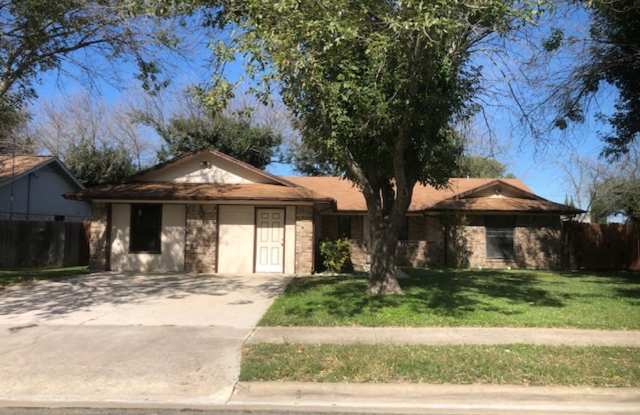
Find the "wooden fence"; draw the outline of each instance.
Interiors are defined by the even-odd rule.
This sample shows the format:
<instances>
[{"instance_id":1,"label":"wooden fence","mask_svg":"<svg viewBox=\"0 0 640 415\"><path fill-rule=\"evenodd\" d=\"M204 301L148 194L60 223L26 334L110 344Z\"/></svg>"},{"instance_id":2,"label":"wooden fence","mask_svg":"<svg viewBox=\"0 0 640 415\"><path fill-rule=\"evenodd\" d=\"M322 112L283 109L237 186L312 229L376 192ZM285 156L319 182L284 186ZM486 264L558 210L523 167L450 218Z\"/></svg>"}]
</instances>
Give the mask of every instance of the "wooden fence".
<instances>
[{"instance_id":1,"label":"wooden fence","mask_svg":"<svg viewBox=\"0 0 640 415\"><path fill-rule=\"evenodd\" d=\"M86 225L81 222L16 221L15 221L0 221L0 267L30 267L87 265L89 256L89 248Z\"/></svg>"},{"instance_id":2,"label":"wooden fence","mask_svg":"<svg viewBox=\"0 0 640 415\"><path fill-rule=\"evenodd\" d=\"M640 224L631 225L619 224L608 224L604 225L573 222L565 222L563 225L565 266L569 268L601 270L614 270L623 269L640 270Z\"/></svg>"}]
</instances>

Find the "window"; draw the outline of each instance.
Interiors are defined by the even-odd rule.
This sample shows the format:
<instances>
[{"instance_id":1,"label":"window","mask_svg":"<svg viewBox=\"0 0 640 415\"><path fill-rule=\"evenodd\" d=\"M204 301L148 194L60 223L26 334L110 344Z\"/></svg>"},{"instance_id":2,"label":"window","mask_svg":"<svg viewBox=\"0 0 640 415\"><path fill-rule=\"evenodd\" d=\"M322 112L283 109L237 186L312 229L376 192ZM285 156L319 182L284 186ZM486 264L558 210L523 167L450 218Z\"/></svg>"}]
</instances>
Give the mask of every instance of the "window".
<instances>
[{"instance_id":1,"label":"window","mask_svg":"<svg viewBox=\"0 0 640 415\"><path fill-rule=\"evenodd\" d=\"M486 242L486 254L487 258L498 259L514 259L514 242L513 240L515 224L515 216L485 216Z\"/></svg>"},{"instance_id":2,"label":"window","mask_svg":"<svg viewBox=\"0 0 640 415\"><path fill-rule=\"evenodd\" d=\"M338 238L351 238L351 216L343 215L337 215Z\"/></svg>"},{"instance_id":3,"label":"window","mask_svg":"<svg viewBox=\"0 0 640 415\"><path fill-rule=\"evenodd\" d=\"M131 217L130 242L129 251L133 253L161 253L161 234L162 212L162 205L135 204L131 206Z\"/></svg>"}]
</instances>

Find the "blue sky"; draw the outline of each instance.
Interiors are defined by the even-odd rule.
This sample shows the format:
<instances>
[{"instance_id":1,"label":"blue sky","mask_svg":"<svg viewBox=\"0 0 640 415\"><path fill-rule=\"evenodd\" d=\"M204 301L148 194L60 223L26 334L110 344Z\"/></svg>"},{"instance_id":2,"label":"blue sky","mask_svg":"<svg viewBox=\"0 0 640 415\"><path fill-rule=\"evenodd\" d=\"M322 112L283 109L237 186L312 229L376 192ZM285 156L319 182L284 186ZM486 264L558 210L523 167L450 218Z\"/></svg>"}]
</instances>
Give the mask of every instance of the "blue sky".
<instances>
[{"instance_id":1,"label":"blue sky","mask_svg":"<svg viewBox=\"0 0 640 415\"><path fill-rule=\"evenodd\" d=\"M566 182L563 167L567 165L572 154L596 158L603 147L598 137L598 131L604 127L594 120L594 115L598 110L606 111L612 107L615 93L604 93L598 104L599 108L592 108L585 123L574 127L568 133L553 132L543 144L533 139L520 126L516 112L510 111L508 106L515 103L506 103L507 108L501 107L487 107L486 111L490 126L496 142L490 149L485 145L480 146L482 152L495 154L496 158L507 165L509 171L529 185L535 192L549 199L562 202L570 190ZM171 89L177 91L189 85L205 81L210 73L207 60L210 56L206 44L207 38L190 39L191 44L186 59L174 59L168 72L172 80ZM61 76L57 73L51 72L43 75L37 86L38 99L34 102L33 109L36 118L42 102L60 103L87 88L87 83L78 77ZM116 71L118 79L114 81L98 80L91 92L109 103L116 104L133 89L137 89L139 84L135 79L135 66L124 63L119 65ZM568 20L562 22L563 26L571 31L579 31L588 28L588 20L583 13L573 13ZM272 164L267 168L273 173L286 175L294 173L290 165ZM237 79L243 75L242 63L237 62L227 68L227 75L233 79ZM94 62L98 66L102 65L109 69L104 62L94 56L88 55L84 59ZM477 133L479 137L487 135L486 127L478 121ZM508 46L515 52L522 46L515 43ZM529 97L530 92L522 94L525 98Z\"/></svg>"}]
</instances>

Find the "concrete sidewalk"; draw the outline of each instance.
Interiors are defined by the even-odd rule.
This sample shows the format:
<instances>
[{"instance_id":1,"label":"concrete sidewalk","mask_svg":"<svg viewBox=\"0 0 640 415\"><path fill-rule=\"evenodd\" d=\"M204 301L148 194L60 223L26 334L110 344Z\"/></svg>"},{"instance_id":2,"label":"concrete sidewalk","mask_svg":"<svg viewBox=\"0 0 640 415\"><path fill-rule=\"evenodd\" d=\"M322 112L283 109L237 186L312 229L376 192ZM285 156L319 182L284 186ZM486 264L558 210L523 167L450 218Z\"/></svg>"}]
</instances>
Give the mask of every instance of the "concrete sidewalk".
<instances>
[{"instance_id":1,"label":"concrete sidewalk","mask_svg":"<svg viewBox=\"0 0 640 415\"><path fill-rule=\"evenodd\" d=\"M262 382L239 382L229 402L230 406L247 406L267 408L287 406L291 408L330 409L336 411L352 409L364 410L368 408L376 412L402 413L493 414L541 414L560 413L583 414L636 414L640 412L640 389L630 388L550 387L539 387L504 385L438 385L416 384L365 384L329 383Z\"/></svg>"},{"instance_id":2,"label":"concrete sidewalk","mask_svg":"<svg viewBox=\"0 0 640 415\"><path fill-rule=\"evenodd\" d=\"M444 327L407 328L391 327L258 327L246 343L290 343L313 344L388 344L443 345L474 344L481 345L522 343L543 345L606 346L640 347L640 331L527 328Z\"/></svg>"}]
</instances>

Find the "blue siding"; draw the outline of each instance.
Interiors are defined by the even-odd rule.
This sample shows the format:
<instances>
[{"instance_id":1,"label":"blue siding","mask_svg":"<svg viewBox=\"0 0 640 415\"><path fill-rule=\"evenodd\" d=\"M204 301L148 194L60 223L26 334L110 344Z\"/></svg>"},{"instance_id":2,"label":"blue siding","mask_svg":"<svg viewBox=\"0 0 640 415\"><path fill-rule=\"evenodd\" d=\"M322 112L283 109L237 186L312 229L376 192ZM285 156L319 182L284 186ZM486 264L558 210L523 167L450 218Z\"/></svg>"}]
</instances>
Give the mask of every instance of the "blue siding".
<instances>
[{"instance_id":1,"label":"blue siding","mask_svg":"<svg viewBox=\"0 0 640 415\"><path fill-rule=\"evenodd\" d=\"M31 173L30 212L34 221L44 216L64 215L67 220L80 220L89 218L91 211L88 203L64 199L62 194L79 190L77 185L55 164L50 164ZM28 176L24 176L13 183L14 199L13 214L26 215L27 211ZM10 209L10 183L0 188L0 216L6 217Z\"/></svg>"}]
</instances>

